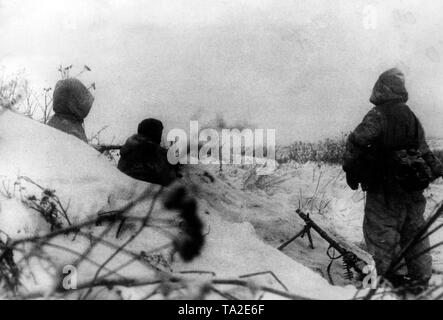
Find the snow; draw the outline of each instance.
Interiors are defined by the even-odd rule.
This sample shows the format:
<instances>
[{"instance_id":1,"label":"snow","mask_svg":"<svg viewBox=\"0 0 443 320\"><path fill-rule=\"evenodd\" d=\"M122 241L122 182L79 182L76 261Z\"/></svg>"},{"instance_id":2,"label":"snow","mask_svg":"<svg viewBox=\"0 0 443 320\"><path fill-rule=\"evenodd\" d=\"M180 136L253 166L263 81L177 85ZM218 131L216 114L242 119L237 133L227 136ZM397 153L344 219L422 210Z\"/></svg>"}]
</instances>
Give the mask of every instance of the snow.
<instances>
[{"instance_id":1,"label":"snow","mask_svg":"<svg viewBox=\"0 0 443 320\"><path fill-rule=\"evenodd\" d=\"M372 258L365 250L362 227L364 215L365 194L361 190L353 191L347 186L344 174L341 167L318 163L309 163L303 164L290 163L281 165L272 175L264 176L258 176L253 169L243 166L225 166L220 174L218 167L212 167L211 172L222 180L226 185L218 187L226 191L223 198L226 204L235 203L235 207L240 208L234 215L226 213L233 221L248 221L253 225L262 239L275 247L290 238L303 228L302 220L294 213L296 209L301 208L306 212L311 214L311 218L344 246L358 253L359 257L369 264L373 264ZM308 246L307 239L298 239L283 250L288 256L318 272L327 278L325 271L329 261L325 253L329 245L313 234L315 250L311 250ZM425 192L427 203L425 216L429 217L439 204L443 203L443 183L441 179L435 182ZM439 282L443 271L443 252L441 247L432 250L433 262L433 267L436 274L432 282ZM333 264L331 271L332 278L336 284L345 285L354 283L344 278L340 262ZM431 245L443 242L443 230L440 230L431 236ZM443 222L443 217L437 220L436 226ZM217 190L213 190L212 196L216 197ZM212 198L207 195L203 198ZM244 191L239 194L239 189Z\"/></svg>"},{"instance_id":2,"label":"snow","mask_svg":"<svg viewBox=\"0 0 443 320\"><path fill-rule=\"evenodd\" d=\"M347 187L340 167L309 163L304 165L296 164L289 164L281 165L274 174L267 176L259 176L250 168L246 166L225 166L222 172L215 166L208 169L219 179L213 184L204 187L203 203L220 211L225 207L233 208L224 213L225 218L238 222L248 221L253 225L260 237L276 248L304 228L304 223L295 212L299 208L310 214L313 220L336 239L341 245L358 253L360 258L371 265L373 259L361 249L362 244L363 196L361 192L354 192ZM284 249L284 253L299 262L318 272L326 278L326 268L329 263L329 259L326 254L329 245L314 232L313 237L315 250L310 249L307 239L298 239ZM337 261L331 269L332 277L336 284L345 285L355 283L344 279L341 263ZM219 190L224 190L222 198L218 196ZM195 182L202 185L204 180Z\"/></svg>"},{"instance_id":3,"label":"snow","mask_svg":"<svg viewBox=\"0 0 443 320\"><path fill-rule=\"evenodd\" d=\"M439 138L429 138L427 142L428 142L429 147L433 150L439 150L443 149L443 139Z\"/></svg>"},{"instance_id":4,"label":"snow","mask_svg":"<svg viewBox=\"0 0 443 320\"><path fill-rule=\"evenodd\" d=\"M300 222L296 220L293 211L295 199L291 193L290 181L283 181L280 188L285 192L272 191L272 179L283 179L284 175L258 176L251 175L253 192L241 186L248 169L230 167L227 173L217 174L214 165L209 174L202 168L190 166L184 180L198 199L200 215L205 223L206 242L202 255L190 263L185 263L176 257L171 263L155 264L164 271L179 274L183 271L201 270L213 272L219 278L235 278L256 273L262 273L247 278L283 291L282 283L291 293L309 298L330 299L350 299L358 292L354 286L331 286L325 278L296 259L275 249L275 245L285 237L299 230ZM25 200L32 196L40 196L42 190L25 177L44 188L53 190L67 210L72 222L77 223L96 216L98 212L116 210L146 194L127 214L142 217L148 210L155 194L161 187L131 179L121 173L100 154L78 139L7 110L0 113L0 178L0 229L9 235L12 240L48 232L50 227L39 214L28 207ZM73 252L83 252L91 243L87 236L66 235L50 242L53 246L45 250L46 259L32 258L24 269L22 280L24 293L42 292L49 296L64 266L75 263L77 257ZM115 237L116 225L104 238L109 244L99 244L88 254L89 260L78 265L78 278L80 283L93 278L99 264L106 260L116 249L111 246L120 246L137 230L137 223L127 223L120 238ZM140 260L125 266L129 255L120 253L108 264L103 272L119 267L118 275L112 277L130 277L144 279L154 276L156 272ZM144 230L126 249L136 253L149 250L168 243L171 239L157 228L152 227ZM95 293L97 298L141 298L153 290L152 285L138 288L122 288ZM174 219L174 213L166 211L158 201L154 207L152 218ZM88 229L89 237L98 236L107 228L106 224L102 226L93 226ZM247 291L231 286L229 293L242 298L250 298ZM209 275L188 274L197 284ZM164 250L156 257L161 262L168 257L170 251ZM292 252L307 250L297 242ZM267 293L263 298L272 299L279 297ZM264 190L253 187L255 183L262 183ZM23 256L24 252L16 252L16 260ZM229 182L229 173L237 178ZM25 252L31 248L27 245Z\"/></svg>"}]
</instances>

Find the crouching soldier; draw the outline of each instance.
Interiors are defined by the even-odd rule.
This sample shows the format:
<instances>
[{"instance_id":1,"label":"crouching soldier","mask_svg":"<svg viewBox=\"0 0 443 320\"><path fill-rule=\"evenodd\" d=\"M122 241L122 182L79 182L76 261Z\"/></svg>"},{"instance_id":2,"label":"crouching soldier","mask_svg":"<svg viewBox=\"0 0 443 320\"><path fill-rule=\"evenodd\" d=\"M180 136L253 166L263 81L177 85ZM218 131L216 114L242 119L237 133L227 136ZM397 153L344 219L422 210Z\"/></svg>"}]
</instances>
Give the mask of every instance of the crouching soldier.
<instances>
[{"instance_id":1,"label":"crouching soldier","mask_svg":"<svg viewBox=\"0 0 443 320\"><path fill-rule=\"evenodd\" d=\"M404 257L408 273L405 277L396 274L392 265L399 256L399 252L407 246L425 223L423 215L425 211L426 201L423 192L430 182L443 175L442 163L433 155L426 142L424 131L420 122L408 106L408 93L405 87L404 75L397 69L392 69L382 73L374 87L370 101L374 106L348 138L343 167L346 172L348 185L355 190L361 185L362 189L367 192L363 230L367 249L374 257L377 273L387 279L395 286L410 285L422 289L426 288L432 273L432 258L429 251L430 244L428 237L418 242L405 252Z\"/></svg>"},{"instance_id":2,"label":"crouching soldier","mask_svg":"<svg viewBox=\"0 0 443 320\"><path fill-rule=\"evenodd\" d=\"M48 125L62 131L75 136L87 143L87 137L84 128L84 120L89 113L94 101L94 98L88 89L77 79L70 78L68 79L58 81L54 90L53 97L53 104L54 116L49 120Z\"/></svg>"},{"instance_id":3,"label":"crouching soldier","mask_svg":"<svg viewBox=\"0 0 443 320\"><path fill-rule=\"evenodd\" d=\"M120 151L120 159L118 165L118 169L133 178L144 181L165 186L171 184L177 177L177 167L170 164L167 158L167 149L160 146L163 128L162 122L156 119L145 119L139 124L137 133L129 138Z\"/></svg>"}]
</instances>

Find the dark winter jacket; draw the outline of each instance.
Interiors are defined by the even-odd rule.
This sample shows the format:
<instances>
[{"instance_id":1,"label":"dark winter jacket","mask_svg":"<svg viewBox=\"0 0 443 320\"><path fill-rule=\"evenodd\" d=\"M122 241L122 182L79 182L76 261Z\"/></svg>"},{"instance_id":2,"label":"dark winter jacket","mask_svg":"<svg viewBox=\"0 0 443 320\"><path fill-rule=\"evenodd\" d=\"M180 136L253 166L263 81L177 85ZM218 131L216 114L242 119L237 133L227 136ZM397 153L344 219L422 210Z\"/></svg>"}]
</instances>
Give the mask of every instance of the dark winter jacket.
<instances>
[{"instance_id":1,"label":"dark winter jacket","mask_svg":"<svg viewBox=\"0 0 443 320\"><path fill-rule=\"evenodd\" d=\"M385 184L393 184L394 180L387 155L389 151L414 148L419 150L436 178L443 175L443 166L430 150L426 142L423 128L419 120L406 104L408 98L403 75L398 69L392 69L383 73L379 78L374 87L370 100L375 106L364 118L354 131L349 136L344 157L344 169L347 173L348 182L353 189L357 189L359 181L363 188L369 191L378 191Z\"/></svg>"},{"instance_id":2,"label":"dark winter jacket","mask_svg":"<svg viewBox=\"0 0 443 320\"><path fill-rule=\"evenodd\" d=\"M84 128L84 120L89 113L94 101L94 98L87 88L78 80L73 78L62 80L57 82L53 95L53 104L54 116L49 120L48 125L67 133L73 135L86 142L87 142L87 139Z\"/></svg>"},{"instance_id":3,"label":"dark winter jacket","mask_svg":"<svg viewBox=\"0 0 443 320\"><path fill-rule=\"evenodd\" d=\"M157 143L151 141L150 139L138 134L137 134L130 137L123 146L120 152L121 156L118 165L118 169L128 175L136 179L165 186L170 184L177 177L176 172L176 168L169 163L167 157L167 150L163 148Z\"/></svg>"}]
</instances>

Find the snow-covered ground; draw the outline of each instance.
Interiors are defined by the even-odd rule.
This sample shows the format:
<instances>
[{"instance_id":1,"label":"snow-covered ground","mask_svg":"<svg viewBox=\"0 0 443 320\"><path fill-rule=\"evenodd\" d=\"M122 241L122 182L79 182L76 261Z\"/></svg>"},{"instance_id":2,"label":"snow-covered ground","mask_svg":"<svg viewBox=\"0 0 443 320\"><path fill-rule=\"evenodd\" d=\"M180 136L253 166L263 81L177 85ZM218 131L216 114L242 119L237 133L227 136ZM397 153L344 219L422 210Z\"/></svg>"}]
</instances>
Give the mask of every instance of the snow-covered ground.
<instances>
[{"instance_id":1,"label":"snow-covered ground","mask_svg":"<svg viewBox=\"0 0 443 320\"><path fill-rule=\"evenodd\" d=\"M247 280L256 285L265 286L305 298L326 299L352 299L358 292L357 281L345 279L341 259L332 264L330 276L335 285L331 285L326 270L330 260L326 254L329 245L313 231L314 250L310 248L307 239L298 238L281 252L275 248L301 230L305 224L295 212L298 207L311 214L312 219L343 245L353 250L364 260L371 264L371 257L364 250L362 230L364 193L350 190L346 185L342 171L339 167L314 163L280 165L271 175L258 175L256 166L226 165L220 173L217 165L187 166L182 181L198 201L199 215L204 222L205 244L201 255L187 264L172 254L171 239L177 237L180 220L176 213L164 209L161 200L154 201L160 187L132 179L121 173L102 155L76 138L9 111L3 111L0 115L0 236L8 235L12 241L50 232L50 226L37 211L31 209L32 199L40 199L47 188L57 196L73 224L97 217L98 213L119 210L130 204L135 203L125 214L131 217L143 218L153 204L152 221L168 221L169 225L157 226L154 222L113 257L114 252L137 232L139 225L136 219L126 222L118 239L116 238L117 224L89 252L86 259L79 263L77 279L80 284L92 280L99 270L100 276L107 275L113 280L136 279L140 281L178 276L191 286L172 290L162 288L163 292L154 294L151 298L162 298L166 289L175 298L199 296L198 289L214 279ZM40 250L35 244L27 244L15 252L14 258L22 270L20 293L26 296L51 295L65 265L77 265L79 258L108 227L107 222L100 225L88 226L84 233L56 237ZM120 298L133 299L144 298L157 288L155 284L134 287L116 285L110 289L94 290L89 298ZM206 297L215 298L227 297L276 299L282 296L232 285L219 285ZM442 184L436 183L426 192L429 214L438 202L443 200ZM443 271L443 253L438 249L433 252L435 271ZM443 233L439 232L432 238L433 244L443 240ZM101 271L99 265L112 256L108 264ZM32 249L40 254L33 257L26 256ZM79 291L73 291L72 297L77 297Z\"/></svg>"},{"instance_id":2,"label":"snow-covered ground","mask_svg":"<svg viewBox=\"0 0 443 320\"><path fill-rule=\"evenodd\" d=\"M302 297L325 299L350 299L356 294L356 287L331 286L321 275L274 248L272 244L297 230L298 224L286 225L288 217L292 217L292 211L262 191L252 192L242 190L222 177L212 176L199 167L189 168L184 180L199 200L199 213L205 225L206 242L201 255L190 263L183 262L176 255L170 261L171 247L165 247L178 232L173 228L153 226L146 228L100 271L98 266L108 259L118 247L127 241L138 229L137 222L127 222L119 238L115 237L117 225L95 246L78 266L77 278L79 285L93 279L98 270L100 275L109 274L111 279L135 279L145 281L174 274L190 278L197 283L203 282L209 277L220 279L230 278L249 280L256 284L264 285ZM121 173L101 155L92 148L75 138L7 110L0 113L0 189L0 229L13 241L50 232L49 225L38 212L30 208L31 201L43 197L44 190L49 189L58 197L73 224L96 217L98 213L122 209L130 202L136 202L126 214L132 217L143 217L149 209L160 187L134 180ZM58 236L40 249L35 244L20 245L13 257L22 270L20 293L33 297L41 294L50 295L64 267L68 265L77 265L78 255L83 253L107 227L106 223L99 226L89 226L84 234ZM115 287L111 289L96 290L88 297L109 298L143 298L155 288L154 284L135 288ZM177 215L164 209L160 201L156 201L151 217L152 221L168 220L171 224L178 223ZM235 286L224 286L220 284L217 288L239 298L252 298L262 294ZM193 288L174 291L175 297L190 297ZM147 261L132 259L143 251ZM167 248L153 254L149 251L162 246ZM280 298L278 295L267 293L264 298ZM27 256L32 249L39 254L32 257ZM268 240L264 235L267 229L272 231ZM212 291L210 298L221 297ZM65 228L68 221L63 220ZM76 297L77 290L71 294Z\"/></svg>"},{"instance_id":3,"label":"snow-covered ground","mask_svg":"<svg viewBox=\"0 0 443 320\"><path fill-rule=\"evenodd\" d=\"M359 253L359 257L372 264L371 256L365 252L365 248L362 229L364 212L365 194L361 191L353 191L347 186L344 173L341 167L315 163L300 164L294 163L288 163L280 166L272 175L264 176L257 176L252 168L237 166L226 166L220 174L218 168L213 167L215 174L236 190L240 189L244 191L239 195L237 207L247 207L253 203L257 203L252 213L242 210L236 216L249 221L256 229L259 235L268 243L276 247L294 235L303 228L303 221L295 213L296 209L300 208L311 215L312 219L337 239L339 243ZM287 255L316 271L327 279L326 268L330 261L326 254L329 245L314 233L314 250L310 249L308 240L300 238L283 250ZM430 216L443 201L443 182L440 178L424 192L427 199L426 217ZM439 274L443 273L443 249L439 247L432 251L434 271L436 275L432 281L435 283L442 282ZM332 279L335 284L345 285L356 282L345 279L341 262L334 262L331 271ZM431 235L431 246L443 241L443 230ZM438 219L434 226L443 222L443 217Z\"/></svg>"}]
</instances>

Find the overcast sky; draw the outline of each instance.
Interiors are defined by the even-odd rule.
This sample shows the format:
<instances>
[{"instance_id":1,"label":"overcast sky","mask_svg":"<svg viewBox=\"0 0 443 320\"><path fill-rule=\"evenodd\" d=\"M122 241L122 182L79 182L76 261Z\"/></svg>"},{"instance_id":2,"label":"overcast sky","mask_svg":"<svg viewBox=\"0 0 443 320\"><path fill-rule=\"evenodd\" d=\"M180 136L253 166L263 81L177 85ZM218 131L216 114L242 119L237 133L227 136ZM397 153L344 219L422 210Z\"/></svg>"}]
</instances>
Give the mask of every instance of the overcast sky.
<instances>
[{"instance_id":1,"label":"overcast sky","mask_svg":"<svg viewBox=\"0 0 443 320\"><path fill-rule=\"evenodd\" d=\"M58 78L57 65L74 65L73 75L86 63L93 71L80 77L86 84L96 82L95 105L86 122L87 133L109 124L106 134L122 140L133 133L139 121L147 117L159 117L168 128L189 126L189 119L207 121L221 112L229 123L246 122L255 127L277 129L277 141L284 143L299 139L310 140L336 135L354 128L371 106L368 101L373 84L381 72L396 65L406 73L407 84L411 97L410 104L422 120L429 135L443 136L443 0L394 0L390 1L348 0L271 0L184 0L178 1L106 0L0 0L0 63L10 71L23 69L35 90L54 85ZM373 8L377 11L375 29L367 27L368 14Z\"/></svg>"}]
</instances>

